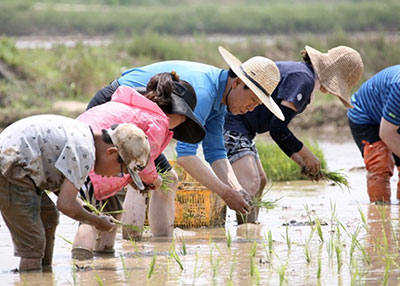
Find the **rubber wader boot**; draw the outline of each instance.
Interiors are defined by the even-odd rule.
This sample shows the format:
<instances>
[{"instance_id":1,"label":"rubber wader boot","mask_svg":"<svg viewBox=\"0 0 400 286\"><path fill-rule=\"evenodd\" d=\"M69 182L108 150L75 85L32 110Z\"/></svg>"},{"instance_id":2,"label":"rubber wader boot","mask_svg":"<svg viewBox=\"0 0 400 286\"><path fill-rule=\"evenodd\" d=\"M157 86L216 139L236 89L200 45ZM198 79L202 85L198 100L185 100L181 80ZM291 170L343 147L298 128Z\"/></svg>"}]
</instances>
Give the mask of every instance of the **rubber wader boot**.
<instances>
[{"instance_id":1,"label":"rubber wader boot","mask_svg":"<svg viewBox=\"0 0 400 286\"><path fill-rule=\"evenodd\" d=\"M367 188L369 197L371 202L390 202L391 191L390 186L390 179L393 174L394 162L392 153L382 140L370 144L367 142L363 141L364 147L364 161L366 166L367 172Z\"/></svg>"},{"instance_id":2,"label":"rubber wader boot","mask_svg":"<svg viewBox=\"0 0 400 286\"><path fill-rule=\"evenodd\" d=\"M90 249L82 247L76 247L71 250L72 255L72 259L73 259L75 264L80 267L84 267L87 266L92 263L94 255L94 252Z\"/></svg>"},{"instance_id":3,"label":"rubber wader boot","mask_svg":"<svg viewBox=\"0 0 400 286\"><path fill-rule=\"evenodd\" d=\"M398 174L397 190L397 195L396 197L399 201L400 199L400 166L397 166Z\"/></svg>"}]
</instances>

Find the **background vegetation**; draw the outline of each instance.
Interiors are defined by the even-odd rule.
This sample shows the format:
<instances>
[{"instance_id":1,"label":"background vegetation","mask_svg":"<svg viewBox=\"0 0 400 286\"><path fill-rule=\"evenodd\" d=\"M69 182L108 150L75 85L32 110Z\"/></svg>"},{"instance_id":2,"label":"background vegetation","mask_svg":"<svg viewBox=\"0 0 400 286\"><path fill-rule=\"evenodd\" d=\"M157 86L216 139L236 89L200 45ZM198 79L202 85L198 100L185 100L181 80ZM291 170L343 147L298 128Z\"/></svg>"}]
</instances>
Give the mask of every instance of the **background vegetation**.
<instances>
[{"instance_id":1,"label":"background vegetation","mask_svg":"<svg viewBox=\"0 0 400 286\"><path fill-rule=\"evenodd\" d=\"M260 142L256 144L262 164L264 170L267 175L268 181L270 183L276 181L307 180L300 172L301 170L299 166L292 160L281 150L277 144L273 143L262 143ZM308 140L302 141L320 161L321 165L321 169L326 169L326 161L322 150L319 146L317 142L310 143Z\"/></svg>"},{"instance_id":2,"label":"background vegetation","mask_svg":"<svg viewBox=\"0 0 400 286\"><path fill-rule=\"evenodd\" d=\"M128 68L162 60L179 59L203 62L220 67L227 67L218 53L217 46L222 44L243 61L258 54L276 60L301 60L300 52L306 44L326 52L332 46L347 45L356 48L364 58L365 72L362 82L383 68L400 62L399 12L400 2L392 0L335 0L316 1L312 0L225 0L221 1L201 0L88 0L83 2L76 0L7 0L0 2L0 58L0 127L6 126L19 118L36 113L51 112L74 116L77 111L69 111L65 108L54 110L54 103L58 101L73 100L85 103L102 87ZM301 129L332 122L338 125L346 124L345 110L332 96L319 94L313 104L300 116L292 122ZM44 41L52 37L78 37L83 40L72 47L57 45L47 48L20 49L16 43L16 36L45 37ZM85 40L97 37L110 40L110 45L87 46Z\"/></svg>"},{"instance_id":3,"label":"background vegetation","mask_svg":"<svg viewBox=\"0 0 400 286\"><path fill-rule=\"evenodd\" d=\"M68 0L56 1L2 0L0 4L0 32L10 35L43 34L47 35L79 33L87 35L112 34L139 34L152 32L170 34L219 33L235 35L239 34L322 33L331 33L337 29L341 29L347 32L374 31L396 32L400 24L400 18L398 14L400 7L399 1L393 0L339 0L335 1L331 0L320 1L314 0L246 0L218 1L206 0L202 1L188 0L108 0L86 1Z\"/></svg>"}]
</instances>

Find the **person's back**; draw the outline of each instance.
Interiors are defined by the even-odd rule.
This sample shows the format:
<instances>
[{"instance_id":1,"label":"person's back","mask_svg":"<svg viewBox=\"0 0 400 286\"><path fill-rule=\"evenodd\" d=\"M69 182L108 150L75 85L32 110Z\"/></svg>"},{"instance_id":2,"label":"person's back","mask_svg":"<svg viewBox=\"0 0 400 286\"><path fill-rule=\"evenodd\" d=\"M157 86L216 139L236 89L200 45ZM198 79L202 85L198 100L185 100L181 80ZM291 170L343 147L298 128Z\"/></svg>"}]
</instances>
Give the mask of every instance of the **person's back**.
<instances>
[{"instance_id":1,"label":"person's back","mask_svg":"<svg viewBox=\"0 0 400 286\"><path fill-rule=\"evenodd\" d=\"M396 65L384 69L365 82L360 88L351 98L351 102L354 108L348 110L348 116L355 124L366 124L379 125L383 114L388 114L386 119L400 124L400 108L399 110L400 102L400 65Z\"/></svg>"},{"instance_id":2,"label":"person's back","mask_svg":"<svg viewBox=\"0 0 400 286\"><path fill-rule=\"evenodd\" d=\"M175 71L179 76L182 79L190 83L196 92L196 95L199 101L204 97L218 92L218 90L223 89L220 84L220 77L223 70L210 65L188 61L172 60L174 61L164 61L140 67L135 67L124 71L120 77L116 79L116 84L123 86L123 85L133 87L145 87L149 81L151 77L158 73ZM96 105L109 101L111 98L112 92L110 93L97 94L89 103L88 108L90 108Z\"/></svg>"},{"instance_id":3,"label":"person's back","mask_svg":"<svg viewBox=\"0 0 400 286\"><path fill-rule=\"evenodd\" d=\"M154 161L166 147L172 138L172 133L169 129L169 123L167 115L162 111L158 105L140 94L132 88L124 86L118 89L113 95L111 100L105 103L89 109L77 117L77 120L83 122L91 127L95 131L100 131L118 123L133 123L144 131L149 141L151 148L151 153L149 163L140 173L143 182L150 184L157 179L157 173ZM105 178L96 174L91 171L90 178L93 186L96 199L103 200L114 195L129 183L130 177L128 174L123 177Z\"/></svg>"},{"instance_id":4,"label":"person's back","mask_svg":"<svg viewBox=\"0 0 400 286\"><path fill-rule=\"evenodd\" d=\"M95 150L93 138L88 126L72 119L55 115L38 115L21 120L8 127L1 133L0 140L0 157L1 161L0 170L3 175L12 177L18 179L28 176L33 180L38 188L54 191L59 190L65 176L78 188L82 185L88 173L93 167ZM82 172L84 168L87 172Z\"/></svg>"}]
</instances>

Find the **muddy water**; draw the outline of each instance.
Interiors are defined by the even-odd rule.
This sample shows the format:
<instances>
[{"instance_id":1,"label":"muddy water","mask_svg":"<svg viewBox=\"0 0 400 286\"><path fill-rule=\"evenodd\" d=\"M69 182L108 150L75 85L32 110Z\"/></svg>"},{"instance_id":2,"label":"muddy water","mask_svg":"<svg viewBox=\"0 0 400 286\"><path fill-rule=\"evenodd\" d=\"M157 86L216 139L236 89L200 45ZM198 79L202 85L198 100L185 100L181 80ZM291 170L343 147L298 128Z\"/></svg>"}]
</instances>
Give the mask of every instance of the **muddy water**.
<instances>
[{"instance_id":1,"label":"muddy water","mask_svg":"<svg viewBox=\"0 0 400 286\"><path fill-rule=\"evenodd\" d=\"M388 285L396 284L400 275L399 269L395 266L398 261L398 222L400 210L394 193L392 199L395 204L379 208L368 204L365 181L365 170L358 168L350 170L363 165L362 160L353 142L347 141L330 143L321 139L318 144L323 148L329 169L334 170L342 169L347 174L352 187L351 191L342 190L338 187L325 184L304 182L274 183L269 192L270 198L280 198L279 207L268 212L261 212L260 217L261 224L236 227L233 212L228 212L226 232L224 228L176 230L177 240L173 243L183 269L170 255L171 239L150 239L136 243L122 240L118 235L115 255L107 257L96 257L90 267L77 271L70 258L71 245L62 238L72 241L78 224L63 215L57 233L56 246L52 273L39 273L15 274L9 271L18 266L18 259L13 256L12 242L4 222L0 220L0 277L1 285L220 285L266 285L277 285L281 282L291 285L350 285L353 280L355 284L382 285L387 276ZM319 217L322 232L320 238L316 226L312 232L306 208L312 221ZM154 271L149 275L150 264L155 258ZM230 234L232 242L229 247L226 233ZM393 178L392 188L394 192L397 179ZM359 211L359 207L365 217L365 225ZM359 232L356 239L351 240L358 228Z\"/></svg>"}]
</instances>

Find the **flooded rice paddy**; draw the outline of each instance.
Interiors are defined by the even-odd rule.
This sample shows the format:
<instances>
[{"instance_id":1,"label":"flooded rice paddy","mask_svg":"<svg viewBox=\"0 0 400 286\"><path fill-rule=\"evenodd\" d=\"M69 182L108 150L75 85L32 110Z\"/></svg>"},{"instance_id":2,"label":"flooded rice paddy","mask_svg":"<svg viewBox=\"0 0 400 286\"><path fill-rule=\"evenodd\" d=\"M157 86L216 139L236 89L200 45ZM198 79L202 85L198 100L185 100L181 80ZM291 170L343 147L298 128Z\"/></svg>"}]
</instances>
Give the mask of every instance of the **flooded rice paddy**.
<instances>
[{"instance_id":1,"label":"flooded rice paddy","mask_svg":"<svg viewBox=\"0 0 400 286\"><path fill-rule=\"evenodd\" d=\"M141 242L124 241L118 234L115 255L96 257L92 263L84 269L77 270L70 258L71 245L65 240L73 240L77 226L76 222L63 215L58 228L52 273L37 273L15 274L10 271L18 266L18 258L13 257L12 242L4 222L0 220L0 285L352 285L395 285L400 277L398 244L400 208L395 197L397 174L392 179L392 205L379 207L369 204L366 191L365 172L361 157L354 143L350 141L332 143L320 141L330 170L342 169L348 177L353 190L349 191L324 183L297 182L283 183L274 183L269 192L269 198L281 198L278 207L268 212L260 212L260 225L236 225L233 212L228 211L226 228L175 229L175 240L164 238L149 238Z\"/></svg>"}]
</instances>

